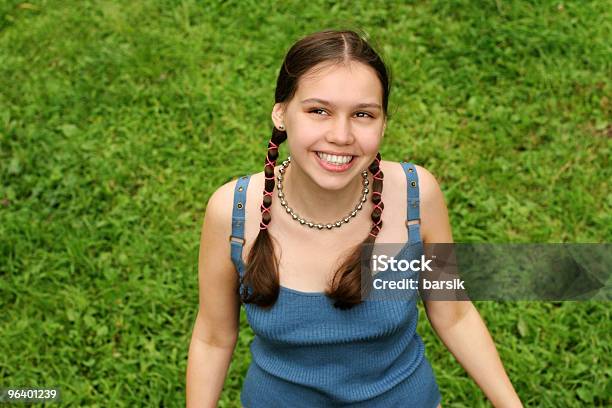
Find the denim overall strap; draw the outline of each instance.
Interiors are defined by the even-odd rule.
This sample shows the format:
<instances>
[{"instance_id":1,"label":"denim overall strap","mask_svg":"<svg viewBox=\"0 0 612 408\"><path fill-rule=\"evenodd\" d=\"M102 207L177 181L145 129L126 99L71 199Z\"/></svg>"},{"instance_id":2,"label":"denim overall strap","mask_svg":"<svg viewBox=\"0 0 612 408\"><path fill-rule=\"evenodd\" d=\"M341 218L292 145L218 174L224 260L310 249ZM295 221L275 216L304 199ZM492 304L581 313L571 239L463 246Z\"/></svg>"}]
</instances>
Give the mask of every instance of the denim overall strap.
<instances>
[{"instance_id":1,"label":"denim overall strap","mask_svg":"<svg viewBox=\"0 0 612 408\"><path fill-rule=\"evenodd\" d=\"M407 207L407 214L406 225L408 229L409 237L409 243L415 243L421 241L420 232L420 209L419 190L418 177L415 165L412 163L402 162L401 164L406 174L407 180L407 196L408 200ZM419 222L409 224L409 221L415 221L415 220Z\"/></svg>"},{"instance_id":2,"label":"denim overall strap","mask_svg":"<svg viewBox=\"0 0 612 408\"><path fill-rule=\"evenodd\" d=\"M242 249L245 241L244 238L245 211L246 203L246 194L250 177L249 175L238 178L236 183L234 192L232 216L232 231L229 240L231 244L231 258L240 275L242 272Z\"/></svg>"}]
</instances>

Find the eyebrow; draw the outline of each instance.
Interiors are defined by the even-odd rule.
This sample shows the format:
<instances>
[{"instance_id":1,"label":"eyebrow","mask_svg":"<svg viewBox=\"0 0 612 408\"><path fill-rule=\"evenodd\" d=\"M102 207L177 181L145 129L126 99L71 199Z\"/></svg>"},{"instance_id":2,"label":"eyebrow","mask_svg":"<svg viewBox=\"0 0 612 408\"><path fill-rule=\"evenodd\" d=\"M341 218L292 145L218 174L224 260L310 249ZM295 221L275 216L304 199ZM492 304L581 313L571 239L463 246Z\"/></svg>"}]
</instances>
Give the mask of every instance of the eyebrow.
<instances>
[{"instance_id":1,"label":"eyebrow","mask_svg":"<svg viewBox=\"0 0 612 408\"><path fill-rule=\"evenodd\" d=\"M301 103L304 104L314 102L322 104L331 106L335 106L334 104L328 101L317 98L307 98L309 99L302 100ZM381 110L382 110L381 106L379 104L375 103L360 103L355 105L354 104L354 108L375 108Z\"/></svg>"}]
</instances>

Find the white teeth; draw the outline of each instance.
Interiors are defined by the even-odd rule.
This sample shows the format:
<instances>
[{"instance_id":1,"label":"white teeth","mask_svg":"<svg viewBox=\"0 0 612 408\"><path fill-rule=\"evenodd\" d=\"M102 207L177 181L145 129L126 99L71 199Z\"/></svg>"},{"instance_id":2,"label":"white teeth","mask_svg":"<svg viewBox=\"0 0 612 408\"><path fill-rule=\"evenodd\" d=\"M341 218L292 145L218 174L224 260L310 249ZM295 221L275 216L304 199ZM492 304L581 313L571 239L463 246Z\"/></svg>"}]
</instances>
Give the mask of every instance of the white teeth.
<instances>
[{"instance_id":1,"label":"white teeth","mask_svg":"<svg viewBox=\"0 0 612 408\"><path fill-rule=\"evenodd\" d=\"M332 155L320 152L317 152L317 155L322 159L332 164L339 165L345 164L351 161L351 160L353 156L342 156Z\"/></svg>"}]
</instances>

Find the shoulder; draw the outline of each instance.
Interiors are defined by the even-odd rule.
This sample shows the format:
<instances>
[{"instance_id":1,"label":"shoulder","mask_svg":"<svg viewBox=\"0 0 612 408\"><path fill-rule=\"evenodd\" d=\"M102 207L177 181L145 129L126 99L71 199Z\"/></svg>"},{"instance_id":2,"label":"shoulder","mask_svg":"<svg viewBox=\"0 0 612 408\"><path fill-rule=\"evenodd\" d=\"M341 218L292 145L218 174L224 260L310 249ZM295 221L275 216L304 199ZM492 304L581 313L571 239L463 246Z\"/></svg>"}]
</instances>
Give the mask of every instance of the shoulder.
<instances>
[{"instance_id":1,"label":"shoulder","mask_svg":"<svg viewBox=\"0 0 612 408\"><path fill-rule=\"evenodd\" d=\"M439 182L436 178L430 171L423 167L415 164L415 167L417 171L419 187L419 193L421 205L434 202L436 201L443 200L443 197Z\"/></svg>"},{"instance_id":2,"label":"shoulder","mask_svg":"<svg viewBox=\"0 0 612 408\"><path fill-rule=\"evenodd\" d=\"M236 185L240 179L249 178L248 182L247 191L252 190L249 186L260 183L260 180L263 176L263 172L262 172L236 177L217 188L211 195L206 205L207 211L210 206L212 211L218 212L227 212L227 209L231 213L235 193L236 189Z\"/></svg>"},{"instance_id":3,"label":"shoulder","mask_svg":"<svg viewBox=\"0 0 612 408\"><path fill-rule=\"evenodd\" d=\"M212 226L217 234L229 235L231 232L231 221L232 217L235 188L239 178L237 177L220 186L211 194L206 204L205 213L205 222Z\"/></svg>"},{"instance_id":4,"label":"shoulder","mask_svg":"<svg viewBox=\"0 0 612 408\"><path fill-rule=\"evenodd\" d=\"M214 241L219 242L218 237L225 237L231 235L231 229L232 207L234 186L237 180L233 179L219 187L211 194L206 203L202 225L200 241L200 251L204 251L205 246L209 246L205 250L222 250L222 248L209 248Z\"/></svg>"},{"instance_id":5,"label":"shoulder","mask_svg":"<svg viewBox=\"0 0 612 408\"><path fill-rule=\"evenodd\" d=\"M452 238L448 221L448 217L447 210L442 190L436 177L427 169L420 165L413 163L416 170L419 189L419 201L421 224L421 234L424 242L451 242ZM384 161L383 159L381 166L385 175L385 180L392 186L397 186L393 199L406 201L407 177L401 162Z\"/></svg>"},{"instance_id":6,"label":"shoulder","mask_svg":"<svg viewBox=\"0 0 612 408\"><path fill-rule=\"evenodd\" d=\"M245 176L249 177L247 188L247 192L248 196L252 196L254 190L257 190L256 186L263 183L263 172L252 174L233 178L216 189L209 198L206 205L206 217L211 219L216 224L227 226L227 233L230 234L231 220L233 211L234 199L236 190L236 186L239 180Z\"/></svg>"},{"instance_id":7,"label":"shoulder","mask_svg":"<svg viewBox=\"0 0 612 408\"><path fill-rule=\"evenodd\" d=\"M210 213L216 217L229 214L231 216L234 193L235 188L238 178L235 178L218 187L211 195L208 200L206 206L206 214Z\"/></svg>"},{"instance_id":8,"label":"shoulder","mask_svg":"<svg viewBox=\"0 0 612 408\"><path fill-rule=\"evenodd\" d=\"M420 206L421 228L423 241L427 243L439 242L444 243L448 243L453 242L451 227L449 221L448 212L443 193L441 189L440 184L434 175L427 169L419 165L415 165L417 171L419 182L419 194Z\"/></svg>"},{"instance_id":9,"label":"shoulder","mask_svg":"<svg viewBox=\"0 0 612 408\"><path fill-rule=\"evenodd\" d=\"M439 184L435 176L428 170L424 167L413 163L416 168L419 188L419 194L421 202L439 198L440 188ZM394 185L402 185L406 186L407 177L401 162L382 160L380 164L385 176L385 180Z\"/></svg>"}]
</instances>

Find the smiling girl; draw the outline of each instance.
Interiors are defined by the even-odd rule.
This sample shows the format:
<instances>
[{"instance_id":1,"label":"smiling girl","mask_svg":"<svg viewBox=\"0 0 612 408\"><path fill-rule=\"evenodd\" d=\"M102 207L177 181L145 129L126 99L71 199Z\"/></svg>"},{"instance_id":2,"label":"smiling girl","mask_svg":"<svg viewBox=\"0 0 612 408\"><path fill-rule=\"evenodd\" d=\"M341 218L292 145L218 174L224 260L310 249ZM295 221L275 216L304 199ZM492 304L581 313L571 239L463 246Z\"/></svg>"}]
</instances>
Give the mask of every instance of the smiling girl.
<instances>
[{"instance_id":1,"label":"smiling girl","mask_svg":"<svg viewBox=\"0 0 612 408\"><path fill-rule=\"evenodd\" d=\"M426 356L422 339L416 331L418 312L416 302L363 301L362 297L360 259L362 244L407 242L410 248L422 249L422 243L451 243L452 236L443 196L435 177L420 165L382 160L379 152L386 126L390 84L385 64L363 37L352 31L327 31L311 34L292 45L279 72L271 117L274 125L265 160L264 171L236 179L220 187L209 199L202 229L199 263L199 308L190 345L187 373L187 407L216 407L238 337L240 307L242 303L255 337L250 347L252 360L242 386L241 403L246 408L271 407L440 407L441 395L431 366ZM427 317L438 336L496 407L518 407L522 406L505 372L490 335L475 307L468 301L424 301ZM280 144L286 143L291 156L277 165Z\"/></svg>"}]
</instances>

